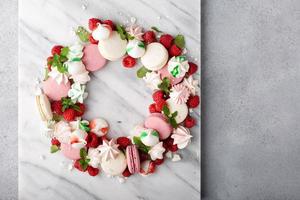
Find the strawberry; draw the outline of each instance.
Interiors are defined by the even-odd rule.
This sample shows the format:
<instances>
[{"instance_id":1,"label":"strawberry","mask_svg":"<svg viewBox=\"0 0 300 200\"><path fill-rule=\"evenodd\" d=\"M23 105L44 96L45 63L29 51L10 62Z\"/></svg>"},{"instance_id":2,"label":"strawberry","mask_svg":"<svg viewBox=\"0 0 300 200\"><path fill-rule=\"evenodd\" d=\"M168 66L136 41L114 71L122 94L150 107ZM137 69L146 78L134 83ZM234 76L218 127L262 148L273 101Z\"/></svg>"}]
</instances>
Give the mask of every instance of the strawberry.
<instances>
[{"instance_id":1,"label":"strawberry","mask_svg":"<svg viewBox=\"0 0 300 200\"><path fill-rule=\"evenodd\" d=\"M166 101L163 99L157 102L156 103L156 110L159 112L161 112L163 108L163 106L167 105Z\"/></svg>"},{"instance_id":2,"label":"strawberry","mask_svg":"<svg viewBox=\"0 0 300 200\"><path fill-rule=\"evenodd\" d=\"M102 21L96 18L90 18L88 24L90 30L92 31L96 29L98 27L98 23L102 23L100 22Z\"/></svg>"},{"instance_id":3,"label":"strawberry","mask_svg":"<svg viewBox=\"0 0 300 200\"><path fill-rule=\"evenodd\" d=\"M117 144L119 144L119 147L125 149L126 149L127 146L131 145L131 143L130 139L129 139L126 137L118 137L117 140Z\"/></svg>"},{"instance_id":4,"label":"strawberry","mask_svg":"<svg viewBox=\"0 0 300 200\"><path fill-rule=\"evenodd\" d=\"M90 34L88 38L91 44L98 44L98 41L93 38L92 34Z\"/></svg>"},{"instance_id":5,"label":"strawberry","mask_svg":"<svg viewBox=\"0 0 300 200\"><path fill-rule=\"evenodd\" d=\"M74 110L70 108L66 109L63 113L63 116L66 121L73 121L75 118L76 114L75 110Z\"/></svg>"},{"instance_id":6,"label":"strawberry","mask_svg":"<svg viewBox=\"0 0 300 200\"><path fill-rule=\"evenodd\" d=\"M50 62L52 61L53 57L54 56L49 56L47 59L47 66L49 71L51 71L51 66Z\"/></svg>"},{"instance_id":7,"label":"strawberry","mask_svg":"<svg viewBox=\"0 0 300 200\"><path fill-rule=\"evenodd\" d=\"M110 26L112 30L115 30L115 26L113 22L110 20L104 20L102 23L102 24L106 24Z\"/></svg>"},{"instance_id":8,"label":"strawberry","mask_svg":"<svg viewBox=\"0 0 300 200\"><path fill-rule=\"evenodd\" d=\"M51 50L51 54L53 55L58 54L56 55L60 55L61 51L61 49L64 47L60 45L55 45Z\"/></svg>"},{"instance_id":9,"label":"strawberry","mask_svg":"<svg viewBox=\"0 0 300 200\"><path fill-rule=\"evenodd\" d=\"M157 112L156 108L156 105L157 104L153 103L149 105L149 112L152 113L156 113Z\"/></svg>"},{"instance_id":10,"label":"strawberry","mask_svg":"<svg viewBox=\"0 0 300 200\"><path fill-rule=\"evenodd\" d=\"M52 138L51 140L51 144L54 145L58 146L59 148L60 144L59 140L55 139L57 138Z\"/></svg>"},{"instance_id":11,"label":"strawberry","mask_svg":"<svg viewBox=\"0 0 300 200\"><path fill-rule=\"evenodd\" d=\"M155 91L152 95L152 99L153 97L154 102L158 102L162 100L164 100L164 92L162 90L159 90Z\"/></svg>"},{"instance_id":12,"label":"strawberry","mask_svg":"<svg viewBox=\"0 0 300 200\"><path fill-rule=\"evenodd\" d=\"M185 127L190 128L194 127L196 123L195 119L190 116L187 116L184 122Z\"/></svg>"},{"instance_id":13,"label":"strawberry","mask_svg":"<svg viewBox=\"0 0 300 200\"><path fill-rule=\"evenodd\" d=\"M87 169L88 172L90 176L94 176L98 175L100 170L97 168L93 168L92 166L88 166Z\"/></svg>"},{"instance_id":14,"label":"strawberry","mask_svg":"<svg viewBox=\"0 0 300 200\"><path fill-rule=\"evenodd\" d=\"M131 174L128 169L127 167L122 174L124 177L128 177L132 175Z\"/></svg>"},{"instance_id":15,"label":"strawberry","mask_svg":"<svg viewBox=\"0 0 300 200\"><path fill-rule=\"evenodd\" d=\"M174 44L170 47L169 52L170 57L177 56L181 55L182 51L181 49Z\"/></svg>"},{"instance_id":16,"label":"strawberry","mask_svg":"<svg viewBox=\"0 0 300 200\"><path fill-rule=\"evenodd\" d=\"M190 62L188 62L189 66L188 74L189 76L193 74L198 70L198 66L194 63Z\"/></svg>"},{"instance_id":17,"label":"strawberry","mask_svg":"<svg viewBox=\"0 0 300 200\"><path fill-rule=\"evenodd\" d=\"M159 42L160 40L161 45L162 43L164 47L165 45L165 48L169 49L170 48L172 44L173 38L170 34L165 34L161 36Z\"/></svg>"},{"instance_id":18,"label":"strawberry","mask_svg":"<svg viewBox=\"0 0 300 200\"><path fill-rule=\"evenodd\" d=\"M52 112L58 114L58 115L62 115L63 114L62 109L63 105L62 107L62 103L59 99L59 101L53 101L51 104L51 108Z\"/></svg>"},{"instance_id":19,"label":"strawberry","mask_svg":"<svg viewBox=\"0 0 300 200\"><path fill-rule=\"evenodd\" d=\"M90 148L91 146L91 148L95 148L99 146L100 144L100 138L98 138L98 137L95 133L89 132L89 133L86 138L87 139L85 139L87 143L86 146Z\"/></svg>"},{"instance_id":20,"label":"strawberry","mask_svg":"<svg viewBox=\"0 0 300 200\"><path fill-rule=\"evenodd\" d=\"M74 164L74 167L80 171L84 172L85 170L84 171L79 162L79 160L76 160Z\"/></svg>"},{"instance_id":21,"label":"strawberry","mask_svg":"<svg viewBox=\"0 0 300 200\"><path fill-rule=\"evenodd\" d=\"M152 31L148 31L143 34L143 38L146 44L148 44L156 41L156 37L154 32Z\"/></svg>"},{"instance_id":22,"label":"strawberry","mask_svg":"<svg viewBox=\"0 0 300 200\"><path fill-rule=\"evenodd\" d=\"M124 57L122 63L124 67L128 68L132 68L136 63L136 59L131 57L132 56L127 55L129 56Z\"/></svg>"},{"instance_id":23,"label":"strawberry","mask_svg":"<svg viewBox=\"0 0 300 200\"><path fill-rule=\"evenodd\" d=\"M188 107L191 108L195 108L199 105L200 101L199 97L200 96L197 95L189 97L188 101L187 102Z\"/></svg>"},{"instance_id":24,"label":"strawberry","mask_svg":"<svg viewBox=\"0 0 300 200\"><path fill-rule=\"evenodd\" d=\"M79 103L74 104L80 107L79 108L80 111L75 110L75 115L79 117L81 117L84 113L86 108L84 104L77 102Z\"/></svg>"},{"instance_id":25,"label":"strawberry","mask_svg":"<svg viewBox=\"0 0 300 200\"><path fill-rule=\"evenodd\" d=\"M157 159L153 161L155 165L161 165L164 161L164 159Z\"/></svg>"}]
</instances>

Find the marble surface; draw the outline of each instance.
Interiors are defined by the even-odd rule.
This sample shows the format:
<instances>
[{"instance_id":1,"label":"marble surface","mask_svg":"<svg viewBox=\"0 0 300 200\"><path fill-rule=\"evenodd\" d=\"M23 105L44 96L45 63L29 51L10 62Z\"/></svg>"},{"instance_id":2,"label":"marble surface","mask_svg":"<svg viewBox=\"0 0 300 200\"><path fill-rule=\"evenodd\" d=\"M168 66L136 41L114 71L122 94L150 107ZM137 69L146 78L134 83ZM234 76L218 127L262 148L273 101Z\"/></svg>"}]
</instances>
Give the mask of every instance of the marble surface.
<instances>
[{"instance_id":1,"label":"marble surface","mask_svg":"<svg viewBox=\"0 0 300 200\"><path fill-rule=\"evenodd\" d=\"M74 43L76 38L72 33L74 28L79 25L87 25L88 18L97 16L110 19L124 24L129 23L132 17L136 18L138 24L142 24L145 29L155 25L166 32L173 34L180 33L186 36L189 57L199 63L200 53L200 1L194 0L184 4L180 0L174 1L147 1L131 0L125 1L111 0L107 1L89 0L67 0L63 1L55 0L28 0L19 2L19 33L20 37L19 48L19 180L19 199L101 199L105 200L114 199L119 199L121 195L123 200L145 199L149 200L162 199L182 199L187 198L192 200L200 198L200 109L195 110L192 115L198 119L199 123L192 131L193 136L192 144L186 149L179 152L183 159L179 162L168 161L158 169L154 175L148 177L136 176L130 178L124 184L120 184L116 178L108 178L103 174L96 177L91 177L76 170L69 171L68 167L72 161L67 160L59 153L53 155L49 153L50 140L43 136L38 113L35 106L34 95L35 80L43 74L43 66L52 46L56 44L68 45ZM92 74L92 81L88 83L89 98L86 102L89 108L85 118L102 117L108 120L111 126L110 136L115 137L122 135L128 135L130 128L136 124L142 122L146 115L148 106L151 102L151 91L145 87L143 82L135 77L136 69L124 69L119 61L109 64L102 70ZM196 75L200 78L200 72Z\"/></svg>"}]
</instances>

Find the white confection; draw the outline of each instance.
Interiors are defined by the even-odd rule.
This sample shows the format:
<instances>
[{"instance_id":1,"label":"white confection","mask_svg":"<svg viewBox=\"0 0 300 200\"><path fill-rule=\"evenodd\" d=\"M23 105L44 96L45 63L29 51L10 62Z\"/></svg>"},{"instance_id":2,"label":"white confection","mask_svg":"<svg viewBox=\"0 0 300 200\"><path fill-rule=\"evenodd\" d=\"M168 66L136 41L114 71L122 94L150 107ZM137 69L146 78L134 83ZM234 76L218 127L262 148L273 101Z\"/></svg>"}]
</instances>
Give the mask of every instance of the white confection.
<instances>
[{"instance_id":1,"label":"white confection","mask_svg":"<svg viewBox=\"0 0 300 200\"><path fill-rule=\"evenodd\" d=\"M152 71L157 71L162 68L164 67L168 60L168 52L166 48L161 44L157 42L153 43L149 43L151 44L147 45L145 54L141 57L141 61L144 66L148 69Z\"/></svg>"},{"instance_id":2,"label":"white confection","mask_svg":"<svg viewBox=\"0 0 300 200\"><path fill-rule=\"evenodd\" d=\"M110 25L103 24L99 24L97 28L92 32L92 35L95 40L104 40L108 39L111 33L112 32L110 27L108 26Z\"/></svg>"},{"instance_id":3,"label":"white confection","mask_svg":"<svg viewBox=\"0 0 300 200\"><path fill-rule=\"evenodd\" d=\"M180 161L181 159L180 155L178 154L174 154L172 160L174 162Z\"/></svg>"},{"instance_id":4,"label":"white confection","mask_svg":"<svg viewBox=\"0 0 300 200\"><path fill-rule=\"evenodd\" d=\"M97 119L93 119L90 123L91 132L95 133L98 137L99 137L103 136L107 134L108 126L109 126L106 120L105 120L101 118L95 118Z\"/></svg>"},{"instance_id":5,"label":"white confection","mask_svg":"<svg viewBox=\"0 0 300 200\"><path fill-rule=\"evenodd\" d=\"M80 74L86 71L86 69L83 63L81 62L83 61L68 61L64 64L66 64L68 68L68 73L71 75Z\"/></svg>"},{"instance_id":6,"label":"white confection","mask_svg":"<svg viewBox=\"0 0 300 200\"><path fill-rule=\"evenodd\" d=\"M158 132L153 129L145 129L140 132L140 136L142 143L146 145L147 146L152 146L156 145L159 141L159 137Z\"/></svg>"},{"instance_id":7,"label":"white confection","mask_svg":"<svg viewBox=\"0 0 300 200\"><path fill-rule=\"evenodd\" d=\"M126 52L127 40L122 40L118 33L115 31L113 31L111 35L108 39L104 40L99 40L98 47L99 50L102 56L108 60L113 61L117 60L123 56L124 56Z\"/></svg>"},{"instance_id":8,"label":"white confection","mask_svg":"<svg viewBox=\"0 0 300 200\"><path fill-rule=\"evenodd\" d=\"M170 74L172 74L173 77L178 78L185 76L186 72L188 72L189 68L189 65L187 60L185 56L175 56L171 58L168 63L168 70Z\"/></svg>"},{"instance_id":9,"label":"white confection","mask_svg":"<svg viewBox=\"0 0 300 200\"><path fill-rule=\"evenodd\" d=\"M87 143L85 139L87 135L88 134L84 131L80 129L78 129L76 130L71 133L70 140L71 143L73 148L75 148L79 149L83 148L86 144Z\"/></svg>"},{"instance_id":10,"label":"white confection","mask_svg":"<svg viewBox=\"0 0 300 200\"><path fill-rule=\"evenodd\" d=\"M166 101L168 105L170 112L173 113L177 111L178 113L176 117L175 118L176 122L179 123L183 122L187 116L188 114L188 108L186 104L187 103L178 104L172 99L171 98Z\"/></svg>"},{"instance_id":11,"label":"white confection","mask_svg":"<svg viewBox=\"0 0 300 200\"><path fill-rule=\"evenodd\" d=\"M111 159L106 161L105 159L102 159L101 166L102 170L107 174L113 176L122 174L122 172L126 169L127 165L126 159L124 154L123 153L119 153L117 157L115 159Z\"/></svg>"},{"instance_id":12,"label":"white confection","mask_svg":"<svg viewBox=\"0 0 300 200\"><path fill-rule=\"evenodd\" d=\"M145 44L143 42L136 39L132 39L134 40L129 40L129 41L126 48L127 54L134 58L138 58L142 57L145 53Z\"/></svg>"},{"instance_id":13,"label":"white confection","mask_svg":"<svg viewBox=\"0 0 300 200\"><path fill-rule=\"evenodd\" d=\"M135 125L130 131L130 135L133 136L140 136L141 131L145 130L144 126L142 125L144 124L137 124L139 125Z\"/></svg>"}]
</instances>

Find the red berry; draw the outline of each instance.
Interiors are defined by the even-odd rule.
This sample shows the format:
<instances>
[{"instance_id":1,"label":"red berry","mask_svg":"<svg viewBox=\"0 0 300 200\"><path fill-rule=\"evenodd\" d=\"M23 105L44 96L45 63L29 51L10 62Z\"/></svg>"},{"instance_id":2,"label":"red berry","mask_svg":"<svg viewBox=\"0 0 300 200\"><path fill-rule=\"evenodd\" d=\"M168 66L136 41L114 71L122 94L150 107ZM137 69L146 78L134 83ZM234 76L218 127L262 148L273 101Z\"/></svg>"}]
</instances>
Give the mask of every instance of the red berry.
<instances>
[{"instance_id":1,"label":"red berry","mask_svg":"<svg viewBox=\"0 0 300 200\"><path fill-rule=\"evenodd\" d=\"M56 55L60 55L61 51L61 49L64 47L60 45L55 45L51 50L51 54L53 55L58 54Z\"/></svg>"},{"instance_id":2,"label":"red berry","mask_svg":"<svg viewBox=\"0 0 300 200\"><path fill-rule=\"evenodd\" d=\"M153 103L149 105L149 112L152 113L156 113L157 112L156 108L156 105L157 104Z\"/></svg>"},{"instance_id":3,"label":"red berry","mask_svg":"<svg viewBox=\"0 0 300 200\"><path fill-rule=\"evenodd\" d=\"M127 146L131 145L131 143L130 139L129 139L126 137L121 137L117 138L117 145L118 143L120 148L126 149Z\"/></svg>"},{"instance_id":4,"label":"red berry","mask_svg":"<svg viewBox=\"0 0 300 200\"><path fill-rule=\"evenodd\" d=\"M172 152L174 152L178 150L178 148L176 144L173 144L174 140L174 139L170 137L168 138L165 140L164 139L163 146L164 148Z\"/></svg>"},{"instance_id":5,"label":"red berry","mask_svg":"<svg viewBox=\"0 0 300 200\"><path fill-rule=\"evenodd\" d=\"M59 140L55 139L57 138L52 138L51 140L51 144L54 145L58 146L59 148L60 144Z\"/></svg>"},{"instance_id":6,"label":"red berry","mask_svg":"<svg viewBox=\"0 0 300 200\"><path fill-rule=\"evenodd\" d=\"M102 24L106 24L110 26L112 30L115 30L115 26L113 22L110 20L104 20L102 23Z\"/></svg>"},{"instance_id":7,"label":"red berry","mask_svg":"<svg viewBox=\"0 0 300 200\"><path fill-rule=\"evenodd\" d=\"M166 101L162 99L163 100L161 100L157 102L156 103L156 110L159 112L161 112L164 106L167 105Z\"/></svg>"},{"instance_id":8,"label":"red berry","mask_svg":"<svg viewBox=\"0 0 300 200\"><path fill-rule=\"evenodd\" d=\"M160 39L160 43L164 45L165 47L165 48L169 49L170 48L172 44L173 38L170 34L165 34L161 36Z\"/></svg>"},{"instance_id":9,"label":"red berry","mask_svg":"<svg viewBox=\"0 0 300 200\"><path fill-rule=\"evenodd\" d=\"M139 151L140 162L141 161L142 162L146 160L147 160L151 159L149 158L149 154L145 153L146 152Z\"/></svg>"},{"instance_id":10,"label":"red berry","mask_svg":"<svg viewBox=\"0 0 300 200\"><path fill-rule=\"evenodd\" d=\"M73 121L75 118L76 114L75 110L74 110L70 108L66 109L63 113L63 116L66 121Z\"/></svg>"},{"instance_id":11,"label":"red berry","mask_svg":"<svg viewBox=\"0 0 300 200\"><path fill-rule=\"evenodd\" d=\"M149 165L148 172L149 173L154 173L156 168L156 166L154 162L152 160Z\"/></svg>"},{"instance_id":12,"label":"red berry","mask_svg":"<svg viewBox=\"0 0 300 200\"><path fill-rule=\"evenodd\" d=\"M79 160L76 160L74 164L74 167L80 171L84 172L85 170L84 171L80 164Z\"/></svg>"},{"instance_id":13,"label":"red berry","mask_svg":"<svg viewBox=\"0 0 300 200\"><path fill-rule=\"evenodd\" d=\"M198 70L198 66L194 63L190 62L188 62L189 66L188 74L189 76L193 74Z\"/></svg>"},{"instance_id":14,"label":"red berry","mask_svg":"<svg viewBox=\"0 0 300 200\"><path fill-rule=\"evenodd\" d=\"M189 128L193 128L191 127L195 126L196 122L195 119L190 116L187 116L184 122L185 127Z\"/></svg>"},{"instance_id":15,"label":"red berry","mask_svg":"<svg viewBox=\"0 0 300 200\"><path fill-rule=\"evenodd\" d=\"M88 38L91 44L98 44L98 41L93 38L92 34L90 34Z\"/></svg>"},{"instance_id":16,"label":"red berry","mask_svg":"<svg viewBox=\"0 0 300 200\"><path fill-rule=\"evenodd\" d=\"M182 51L181 49L174 44L170 47L169 51L169 55L172 56L170 57L177 56L181 55Z\"/></svg>"},{"instance_id":17,"label":"red berry","mask_svg":"<svg viewBox=\"0 0 300 200\"><path fill-rule=\"evenodd\" d=\"M164 161L164 159L158 159L154 160L155 165L161 165Z\"/></svg>"},{"instance_id":18,"label":"red berry","mask_svg":"<svg viewBox=\"0 0 300 200\"><path fill-rule=\"evenodd\" d=\"M95 148L99 146L100 144L100 138L98 138L98 136L94 133L91 132L89 133L88 134L85 140L86 140L87 144L85 145L90 148L91 146L91 148Z\"/></svg>"},{"instance_id":19,"label":"red berry","mask_svg":"<svg viewBox=\"0 0 300 200\"><path fill-rule=\"evenodd\" d=\"M178 149L177 144L173 144L172 146L169 146L168 150L172 152L176 152Z\"/></svg>"},{"instance_id":20,"label":"red berry","mask_svg":"<svg viewBox=\"0 0 300 200\"><path fill-rule=\"evenodd\" d=\"M47 66L49 71L51 71L51 66L50 62L52 61L53 57L51 56L50 55L47 59Z\"/></svg>"},{"instance_id":21,"label":"red berry","mask_svg":"<svg viewBox=\"0 0 300 200\"><path fill-rule=\"evenodd\" d=\"M75 110L75 115L79 117L83 115L85 111L86 108L84 104L80 103L76 103L77 106L79 106L79 109L80 111Z\"/></svg>"},{"instance_id":22,"label":"red berry","mask_svg":"<svg viewBox=\"0 0 300 200\"><path fill-rule=\"evenodd\" d=\"M125 177L127 177L131 176L131 174L128 169L127 167L124 172L121 174Z\"/></svg>"},{"instance_id":23,"label":"red berry","mask_svg":"<svg viewBox=\"0 0 300 200\"><path fill-rule=\"evenodd\" d=\"M199 105L200 101L199 97L200 96L197 95L189 97L188 101L187 102L188 107L191 108L195 108Z\"/></svg>"},{"instance_id":24,"label":"red berry","mask_svg":"<svg viewBox=\"0 0 300 200\"><path fill-rule=\"evenodd\" d=\"M100 170L97 168L93 168L92 166L88 166L87 169L88 172L90 176L94 176L98 175Z\"/></svg>"},{"instance_id":25,"label":"red berry","mask_svg":"<svg viewBox=\"0 0 300 200\"><path fill-rule=\"evenodd\" d=\"M98 27L98 23L102 23L100 22L102 21L96 18L91 18L90 20L89 18L88 26L89 24L89 29L92 31L96 29Z\"/></svg>"},{"instance_id":26,"label":"red berry","mask_svg":"<svg viewBox=\"0 0 300 200\"><path fill-rule=\"evenodd\" d=\"M164 92L160 90L155 91L152 95L152 99L153 97L154 102L160 102L158 101L164 100Z\"/></svg>"},{"instance_id":27,"label":"red berry","mask_svg":"<svg viewBox=\"0 0 300 200\"><path fill-rule=\"evenodd\" d=\"M62 103L59 99L59 101L53 101L51 104L51 108L52 112L58 114L58 115L62 115L63 114L62 109L63 105L62 107Z\"/></svg>"},{"instance_id":28,"label":"red berry","mask_svg":"<svg viewBox=\"0 0 300 200\"><path fill-rule=\"evenodd\" d=\"M152 31L148 31L143 34L143 38L146 44L148 44L156 41L156 37L154 32Z\"/></svg>"},{"instance_id":29,"label":"red berry","mask_svg":"<svg viewBox=\"0 0 300 200\"><path fill-rule=\"evenodd\" d=\"M124 57L122 62L124 67L128 68L132 68L136 63L136 62L135 58L132 58L132 57L128 55L129 56Z\"/></svg>"}]
</instances>

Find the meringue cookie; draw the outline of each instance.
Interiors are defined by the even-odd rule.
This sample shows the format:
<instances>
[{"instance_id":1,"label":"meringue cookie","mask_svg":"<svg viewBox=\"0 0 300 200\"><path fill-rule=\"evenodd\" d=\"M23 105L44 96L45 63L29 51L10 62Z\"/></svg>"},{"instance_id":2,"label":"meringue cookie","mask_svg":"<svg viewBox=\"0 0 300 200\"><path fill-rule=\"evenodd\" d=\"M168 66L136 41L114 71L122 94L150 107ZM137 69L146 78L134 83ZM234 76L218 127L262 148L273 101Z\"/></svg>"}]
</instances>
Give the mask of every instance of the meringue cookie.
<instances>
[{"instance_id":1,"label":"meringue cookie","mask_svg":"<svg viewBox=\"0 0 300 200\"><path fill-rule=\"evenodd\" d=\"M50 77L55 80L58 84L65 83L63 84L67 84L69 80L68 79L68 75L66 73L62 73L58 71L57 67L52 67L52 70L48 73L49 77Z\"/></svg>"},{"instance_id":2,"label":"meringue cookie","mask_svg":"<svg viewBox=\"0 0 300 200\"><path fill-rule=\"evenodd\" d=\"M177 144L177 147L180 149L184 149L182 148L188 147L186 146L190 143L192 136L190 133L189 129L186 128L182 126L178 126L173 132L174 133L171 136L171 138L175 139L174 140L173 144Z\"/></svg>"},{"instance_id":3,"label":"meringue cookie","mask_svg":"<svg viewBox=\"0 0 300 200\"><path fill-rule=\"evenodd\" d=\"M183 83L188 89L192 95L195 95L200 89L198 85L199 83L199 81L192 78L194 77L190 76L189 77L184 79Z\"/></svg>"},{"instance_id":4,"label":"meringue cookie","mask_svg":"<svg viewBox=\"0 0 300 200\"><path fill-rule=\"evenodd\" d=\"M175 56L171 58L168 63L168 70L173 77L177 78L185 76L186 72L188 72L189 68L189 66L188 62L186 58L186 56Z\"/></svg>"},{"instance_id":5,"label":"meringue cookie","mask_svg":"<svg viewBox=\"0 0 300 200\"><path fill-rule=\"evenodd\" d=\"M143 28L137 25L134 24L126 28L126 30L130 36L131 36L138 40L143 41L143 37L142 37L144 33L143 34L143 30L142 32Z\"/></svg>"},{"instance_id":6,"label":"meringue cookie","mask_svg":"<svg viewBox=\"0 0 300 200\"><path fill-rule=\"evenodd\" d=\"M106 24L101 24L99 23L97 28L92 32L92 35L95 40L105 40L109 38L112 32L112 30L110 26Z\"/></svg>"},{"instance_id":7,"label":"meringue cookie","mask_svg":"<svg viewBox=\"0 0 300 200\"><path fill-rule=\"evenodd\" d=\"M159 144L159 135L157 131L153 129L147 129L143 130L140 134L140 138L143 144L145 144L147 146L153 146L157 144L158 142Z\"/></svg>"},{"instance_id":8,"label":"meringue cookie","mask_svg":"<svg viewBox=\"0 0 300 200\"><path fill-rule=\"evenodd\" d=\"M91 127L91 132L95 133L98 137L100 137L106 135L109 129L109 125L108 125L107 121L101 118L97 118L92 120L91 120L89 124L90 129Z\"/></svg>"},{"instance_id":9,"label":"meringue cookie","mask_svg":"<svg viewBox=\"0 0 300 200\"><path fill-rule=\"evenodd\" d=\"M88 151L88 158L90 158L90 160L88 164L93 167L96 168L98 168L101 162L101 158L99 150L96 148L89 148Z\"/></svg>"},{"instance_id":10,"label":"meringue cookie","mask_svg":"<svg viewBox=\"0 0 300 200\"><path fill-rule=\"evenodd\" d=\"M178 85L174 85L171 90L170 97L170 98L174 99L174 100L177 104L181 104L186 103L189 97L190 93L187 87L184 86L186 85L180 84L176 84Z\"/></svg>"},{"instance_id":11,"label":"meringue cookie","mask_svg":"<svg viewBox=\"0 0 300 200\"><path fill-rule=\"evenodd\" d=\"M138 58L142 57L145 53L145 44L143 42L136 39L132 39L134 40L129 40L129 41L126 48L127 54L134 58Z\"/></svg>"},{"instance_id":12,"label":"meringue cookie","mask_svg":"<svg viewBox=\"0 0 300 200\"><path fill-rule=\"evenodd\" d=\"M66 65L68 69L68 73L71 75L79 74L82 73L86 72L86 69L82 61L69 61L65 62L65 64Z\"/></svg>"},{"instance_id":13,"label":"meringue cookie","mask_svg":"<svg viewBox=\"0 0 300 200\"><path fill-rule=\"evenodd\" d=\"M159 143L152 147L149 151L150 152L148 152L152 160L161 159L163 158L163 153L165 152L165 148L163 146L163 142L159 142Z\"/></svg>"},{"instance_id":14,"label":"meringue cookie","mask_svg":"<svg viewBox=\"0 0 300 200\"><path fill-rule=\"evenodd\" d=\"M70 142L69 142L72 146L73 148L80 149L84 147L87 143L85 139L87 135L88 134L84 131L80 129L76 129L78 130L73 131L70 136Z\"/></svg>"},{"instance_id":15,"label":"meringue cookie","mask_svg":"<svg viewBox=\"0 0 300 200\"><path fill-rule=\"evenodd\" d=\"M104 172L108 175L110 176L114 176L122 174L122 172L126 169L127 165L127 161L125 156L124 153L120 152L115 159L111 159L106 161L104 158L102 158L101 163L101 167Z\"/></svg>"},{"instance_id":16,"label":"meringue cookie","mask_svg":"<svg viewBox=\"0 0 300 200\"><path fill-rule=\"evenodd\" d=\"M187 103L177 104L174 99L170 98L165 102L167 102L170 112L173 113L177 111L177 116L175 118L176 122L179 123L183 122L187 116L188 114L188 108L186 104Z\"/></svg>"},{"instance_id":17,"label":"meringue cookie","mask_svg":"<svg viewBox=\"0 0 300 200\"><path fill-rule=\"evenodd\" d=\"M82 58L83 54L83 48L84 48L82 44L78 43L75 44L71 46L69 46L69 51L67 57L69 61L71 61L75 59L77 59L77 60L81 58Z\"/></svg>"},{"instance_id":18,"label":"meringue cookie","mask_svg":"<svg viewBox=\"0 0 300 200\"><path fill-rule=\"evenodd\" d=\"M71 99L73 103L80 102L78 103L83 103L83 101L86 97L87 99L88 94L89 93L85 92L86 86L84 85L79 84L81 83L76 82L72 84L71 88L68 92L68 95Z\"/></svg>"},{"instance_id":19,"label":"meringue cookie","mask_svg":"<svg viewBox=\"0 0 300 200\"><path fill-rule=\"evenodd\" d=\"M158 87L158 85L163 81L160 79L160 75L156 72L152 71L154 72L150 72L146 73L146 74L143 78L143 79L145 82L147 87L148 87L152 90L160 89Z\"/></svg>"},{"instance_id":20,"label":"meringue cookie","mask_svg":"<svg viewBox=\"0 0 300 200\"><path fill-rule=\"evenodd\" d=\"M115 143L114 139L113 139L108 142L107 140L103 140L103 144L97 147L97 148L100 152L101 157L106 161L113 159L117 159L116 158L120 152L120 150L118 148L119 145Z\"/></svg>"},{"instance_id":21,"label":"meringue cookie","mask_svg":"<svg viewBox=\"0 0 300 200\"><path fill-rule=\"evenodd\" d=\"M89 80L90 82L90 76L87 74L90 72L86 71L85 72L77 74L72 75L70 78L74 80L72 81L82 84L86 84Z\"/></svg>"},{"instance_id":22,"label":"meringue cookie","mask_svg":"<svg viewBox=\"0 0 300 200\"><path fill-rule=\"evenodd\" d=\"M59 121L59 122L55 124L54 129L54 137L59 140L60 143L68 143L70 139L71 133L71 128L69 124L67 122L63 121Z\"/></svg>"}]
</instances>

